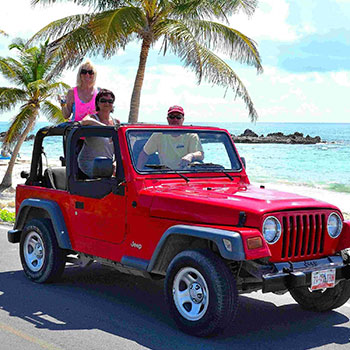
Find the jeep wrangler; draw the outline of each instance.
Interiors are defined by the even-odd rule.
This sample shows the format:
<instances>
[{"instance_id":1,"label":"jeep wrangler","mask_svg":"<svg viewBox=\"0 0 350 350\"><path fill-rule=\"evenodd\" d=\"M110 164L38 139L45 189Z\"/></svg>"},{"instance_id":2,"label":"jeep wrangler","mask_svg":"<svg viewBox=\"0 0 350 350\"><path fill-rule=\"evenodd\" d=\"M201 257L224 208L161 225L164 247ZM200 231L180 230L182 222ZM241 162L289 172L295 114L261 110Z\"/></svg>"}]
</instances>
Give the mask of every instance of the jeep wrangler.
<instances>
[{"instance_id":1,"label":"jeep wrangler","mask_svg":"<svg viewBox=\"0 0 350 350\"><path fill-rule=\"evenodd\" d=\"M119 128L84 126L69 122L54 126L44 127L37 132L34 144L30 172L22 173L26 183L16 186L16 221L13 229L8 232L8 242L20 244L20 257L24 272L29 279L38 283L53 282L61 276L67 263L85 266L93 262L109 265L122 272L156 279L163 278L166 303L177 326L183 331L196 336L211 336L221 332L232 323L237 310L239 294L259 291L280 294L288 292L302 308L320 312L328 311L342 306L350 298L350 221L345 221L339 209L333 205L302 196L251 185L246 173L244 159L240 158L230 135L225 129L187 126L175 127L155 125L122 124ZM183 166L167 166L164 162L166 149L160 149L149 155L145 164L138 166L138 157L153 134L170 139L175 139L179 148L184 147L181 141L194 136L203 148L204 158ZM82 142L89 137L107 137L114 146L114 159L98 156L93 162L93 178L87 178L78 167L78 156ZM57 159L56 166L48 165L54 155Z\"/></svg>"}]
</instances>

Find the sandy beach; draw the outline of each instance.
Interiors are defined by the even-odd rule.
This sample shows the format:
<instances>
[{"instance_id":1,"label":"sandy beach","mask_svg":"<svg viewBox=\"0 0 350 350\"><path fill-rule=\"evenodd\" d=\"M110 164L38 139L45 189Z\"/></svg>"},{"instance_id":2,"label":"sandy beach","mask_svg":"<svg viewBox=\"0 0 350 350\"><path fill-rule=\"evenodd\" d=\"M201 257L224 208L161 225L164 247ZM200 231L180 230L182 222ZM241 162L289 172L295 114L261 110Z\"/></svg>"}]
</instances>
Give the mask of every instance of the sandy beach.
<instances>
[{"instance_id":1,"label":"sandy beach","mask_svg":"<svg viewBox=\"0 0 350 350\"><path fill-rule=\"evenodd\" d=\"M274 183L268 184L264 183L265 188L274 189L281 191L296 193L305 196L310 197L331 203L339 207L343 213L346 219L350 220L350 194L346 193L329 191L322 189L295 185L273 184ZM30 171L30 160L26 159L23 159L16 162L13 174L13 188L14 188L19 184L24 183L24 179L19 176L22 170ZM15 211L15 189L9 189L0 194L0 208L4 208L10 211ZM0 160L0 179L2 179L7 168L8 161ZM254 183L254 185L261 185L258 183Z\"/></svg>"}]
</instances>

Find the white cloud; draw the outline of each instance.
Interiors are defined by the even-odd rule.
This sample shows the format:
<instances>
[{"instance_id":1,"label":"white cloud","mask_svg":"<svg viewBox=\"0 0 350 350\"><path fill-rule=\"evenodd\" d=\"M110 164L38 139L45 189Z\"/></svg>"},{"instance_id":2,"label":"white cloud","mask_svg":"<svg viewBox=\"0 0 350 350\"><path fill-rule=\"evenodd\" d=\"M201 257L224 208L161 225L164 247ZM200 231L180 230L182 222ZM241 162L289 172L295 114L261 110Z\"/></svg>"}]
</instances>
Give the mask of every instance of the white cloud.
<instances>
[{"instance_id":1,"label":"white cloud","mask_svg":"<svg viewBox=\"0 0 350 350\"><path fill-rule=\"evenodd\" d=\"M298 35L294 27L293 27L286 22L289 15L289 4L284 0L266 0L264 1L259 1L257 9L252 18L248 18L241 13L231 17L230 22L231 26L238 29L246 35L255 40L265 39L283 41L293 41L298 39Z\"/></svg>"},{"instance_id":2,"label":"white cloud","mask_svg":"<svg viewBox=\"0 0 350 350\"><path fill-rule=\"evenodd\" d=\"M349 87L350 87L350 74L349 72L341 71L343 72L339 72L331 73L331 77L334 82L340 86Z\"/></svg>"},{"instance_id":3,"label":"white cloud","mask_svg":"<svg viewBox=\"0 0 350 350\"><path fill-rule=\"evenodd\" d=\"M45 6L37 5L34 7L30 5L31 1L29 0L12 0L2 2L0 18L1 28L7 32L12 37L19 37L28 38L34 34L46 25L55 20L71 15L87 12L86 8L80 7L72 3L59 3L52 6Z\"/></svg>"}]
</instances>

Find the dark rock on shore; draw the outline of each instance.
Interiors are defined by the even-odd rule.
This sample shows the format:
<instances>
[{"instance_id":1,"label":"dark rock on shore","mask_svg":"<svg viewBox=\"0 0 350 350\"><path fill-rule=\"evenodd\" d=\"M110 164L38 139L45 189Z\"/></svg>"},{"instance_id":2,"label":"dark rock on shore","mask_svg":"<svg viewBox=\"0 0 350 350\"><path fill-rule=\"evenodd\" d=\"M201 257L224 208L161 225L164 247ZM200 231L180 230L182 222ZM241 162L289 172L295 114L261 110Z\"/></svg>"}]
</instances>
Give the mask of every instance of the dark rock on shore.
<instances>
[{"instance_id":1,"label":"dark rock on shore","mask_svg":"<svg viewBox=\"0 0 350 350\"><path fill-rule=\"evenodd\" d=\"M258 136L256 133L249 129L246 129L243 134L238 136L234 135L231 135L234 142L237 143L268 143L291 144L314 144L323 142L319 136L312 137L308 135L304 137L303 133L297 132L290 134L286 135L281 132L270 133L265 136L264 135Z\"/></svg>"}]
</instances>

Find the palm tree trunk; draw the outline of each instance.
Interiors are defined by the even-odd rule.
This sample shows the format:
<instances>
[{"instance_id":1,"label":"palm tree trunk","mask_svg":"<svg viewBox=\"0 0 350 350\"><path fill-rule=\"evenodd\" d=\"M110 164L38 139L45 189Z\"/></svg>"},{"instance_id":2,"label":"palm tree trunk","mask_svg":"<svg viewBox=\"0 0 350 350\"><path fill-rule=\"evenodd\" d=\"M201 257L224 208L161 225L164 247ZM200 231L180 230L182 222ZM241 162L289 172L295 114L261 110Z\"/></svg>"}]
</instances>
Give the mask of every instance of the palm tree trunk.
<instances>
[{"instance_id":1,"label":"palm tree trunk","mask_svg":"<svg viewBox=\"0 0 350 350\"><path fill-rule=\"evenodd\" d=\"M137 73L135 80L133 91L131 99L129 117L129 123L137 123L138 119L141 91L143 83L146 65L148 55L151 43L151 40L143 39L140 56L139 65Z\"/></svg>"},{"instance_id":2,"label":"palm tree trunk","mask_svg":"<svg viewBox=\"0 0 350 350\"><path fill-rule=\"evenodd\" d=\"M24 131L19 138L11 156L6 172L0 185L0 193L12 186L12 174L16 159L20 149L24 141L28 134L31 130L35 122L36 118L38 114L38 110L35 110L32 117Z\"/></svg>"}]
</instances>

